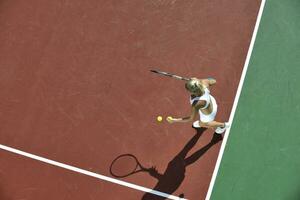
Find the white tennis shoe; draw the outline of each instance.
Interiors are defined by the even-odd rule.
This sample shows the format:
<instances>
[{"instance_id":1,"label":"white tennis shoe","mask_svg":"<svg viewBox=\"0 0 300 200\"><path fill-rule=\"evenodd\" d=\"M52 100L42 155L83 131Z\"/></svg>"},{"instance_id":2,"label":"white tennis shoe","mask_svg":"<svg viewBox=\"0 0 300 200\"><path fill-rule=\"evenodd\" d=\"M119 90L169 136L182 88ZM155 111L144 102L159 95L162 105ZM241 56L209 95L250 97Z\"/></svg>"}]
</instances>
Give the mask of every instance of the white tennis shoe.
<instances>
[{"instance_id":1,"label":"white tennis shoe","mask_svg":"<svg viewBox=\"0 0 300 200\"><path fill-rule=\"evenodd\" d=\"M194 122L193 123L192 127L195 128L200 128L201 126L200 125L200 121L198 120Z\"/></svg>"},{"instance_id":2,"label":"white tennis shoe","mask_svg":"<svg viewBox=\"0 0 300 200\"><path fill-rule=\"evenodd\" d=\"M219 127L215 129L215 133L220 134L224 133L226 129L228 129L230 126L229 122L225 122L224 124L226 125L223 127Z\"/></svg>"}]
</instances>

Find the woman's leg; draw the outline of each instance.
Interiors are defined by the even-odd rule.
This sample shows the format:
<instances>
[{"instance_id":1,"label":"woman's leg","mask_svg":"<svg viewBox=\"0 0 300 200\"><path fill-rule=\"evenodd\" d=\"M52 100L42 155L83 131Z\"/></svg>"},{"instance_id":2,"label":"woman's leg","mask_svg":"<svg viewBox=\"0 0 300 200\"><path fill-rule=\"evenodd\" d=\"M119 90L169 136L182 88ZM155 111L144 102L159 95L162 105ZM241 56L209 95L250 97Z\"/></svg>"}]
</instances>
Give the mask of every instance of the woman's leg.
<instances>
[{"instance_id":1,"label":"woman's leg","mask_svg":"<svg viewBox=\"0 0 300 200\"><path fill-rule=\"evenodd\" d=\"M199 122L201 127L203 127L215 129L219 127L223 128L225 125L225 123L221 122L214 121L208 122L200 122L202 121Z\"/></svg>"}]
</instances>

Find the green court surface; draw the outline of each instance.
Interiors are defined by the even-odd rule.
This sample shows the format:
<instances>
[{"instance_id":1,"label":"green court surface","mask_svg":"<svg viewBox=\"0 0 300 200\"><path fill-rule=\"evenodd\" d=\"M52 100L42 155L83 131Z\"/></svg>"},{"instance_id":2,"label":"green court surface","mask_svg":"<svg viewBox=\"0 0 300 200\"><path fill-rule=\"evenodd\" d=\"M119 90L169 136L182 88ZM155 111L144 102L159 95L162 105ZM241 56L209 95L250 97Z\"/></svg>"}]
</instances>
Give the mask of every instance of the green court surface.
<instances>
[{"instance_id":1,"label":"green court surface","mask_svg":"<svg viewBox=\"0 0 300 200\"><path fill-rule=\"evenodd\" d=\"M300 200L300 94L299 90L300 80L300 0L267 0L265 6L258 31L248 69L231 129L210 200Z\"/></svg>"}]
</instances>

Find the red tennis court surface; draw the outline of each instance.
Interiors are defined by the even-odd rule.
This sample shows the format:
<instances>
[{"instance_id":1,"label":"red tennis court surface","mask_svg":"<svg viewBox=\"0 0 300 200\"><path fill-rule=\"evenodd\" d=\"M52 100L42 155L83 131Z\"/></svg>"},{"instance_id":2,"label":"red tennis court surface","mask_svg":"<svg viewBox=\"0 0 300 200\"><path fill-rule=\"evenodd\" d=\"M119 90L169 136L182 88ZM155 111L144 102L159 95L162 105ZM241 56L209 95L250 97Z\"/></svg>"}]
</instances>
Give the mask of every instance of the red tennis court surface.
<instances>
[{"instance_id":1,"label":"red tennis court surface","mask_svg":"<svg viewBox=\"0 0 300 200\"><path fill-rule=\"evenodd\" d=\"M40 0L19 1L15 0L5 0L0 2L0 91L0 143L4 145L99 174L110 177L109 168L112 161L121 154L128 153L135 155L142 164L147 167L156 166L158 172L165 175L163 181L159 181L148 174L143 172L126 177L124 181L178 196L182 194L188 199L204 199L211 178L221 142L210 143L213 136L212 131L208 130L201 135L191 128L191 124L159 124L155 121L157 115L182 117L190 114L189 97L184 88L183 82L151 74L148 70L155 68L190 77L213 77L218 80L212 91L219 104L218 120L223 121L228 119L254 26L259 6L260 0L229 1L201 0L150 0L106 1L56 0L52 1ZM0 198L9 200L66 199L164 199L164 198L74 172L4 151L0 151ZM185 158L193 158L187 167L180 166L178 159L183 151L187 154ZM175 175L170 177L170 169Z\"/></svg>"}]
</instances>

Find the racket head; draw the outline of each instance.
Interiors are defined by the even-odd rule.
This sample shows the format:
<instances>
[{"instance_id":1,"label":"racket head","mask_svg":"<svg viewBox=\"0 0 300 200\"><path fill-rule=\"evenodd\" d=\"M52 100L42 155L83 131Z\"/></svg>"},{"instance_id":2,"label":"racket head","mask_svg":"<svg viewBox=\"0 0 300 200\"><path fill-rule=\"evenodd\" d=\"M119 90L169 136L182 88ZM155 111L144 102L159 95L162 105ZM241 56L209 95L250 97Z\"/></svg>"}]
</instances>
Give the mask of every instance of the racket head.
<instances>
[{"instance_id":1,"label":"racket head","mask_svg":"<svg viewBox=\"0 0 300 200\"><path fill-rule=\"evenodd\" d=\"M151 72L156 73L161 75L170 76L171 78L172 74L171 73L165 72L158 70L150 70Z\"/></svg>"},{"instance_id":2,"label":"racket head","mask_svg":"<svg viewBox=\"0 0 300 200\"><path fill-rule=\"evenodd\" d=\"M154 73L159 73L159 71L157 70L149 70Z\"/></svg>"},{"instance_id":3,"label":"racket head","mask_svg":"<svg viewBox=\"0 0 300 200\"><path fill-rule=\"evenodd\" d=\"M140 164L135 156L131 154L124 154L120 155L113 160L110 166L110 174L115 177L118 178L123 178L138 172L143 170L144 169Z\"/></svg>"}]
</instances>

